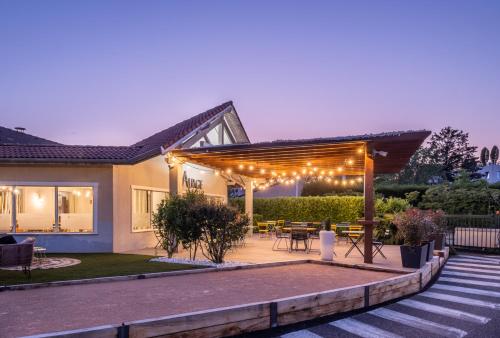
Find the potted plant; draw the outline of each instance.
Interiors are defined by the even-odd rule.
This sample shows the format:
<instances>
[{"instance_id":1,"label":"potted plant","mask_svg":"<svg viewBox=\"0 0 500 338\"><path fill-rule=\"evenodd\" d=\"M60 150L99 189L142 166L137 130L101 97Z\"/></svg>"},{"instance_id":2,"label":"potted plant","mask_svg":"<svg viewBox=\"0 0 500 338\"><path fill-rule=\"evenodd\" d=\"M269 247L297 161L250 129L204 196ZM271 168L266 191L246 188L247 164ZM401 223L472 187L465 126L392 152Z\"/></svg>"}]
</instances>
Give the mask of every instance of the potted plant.
<instances>
[{"instance_id":1,"label":"potted plant","mask_svg":"<svg viewBox=\"0 0 500 338\"><path fill-rule=\"evenodd\" d=\"M429 218L430 216L435 226L434 231L430 234L429 238L435 241L434 245L435 250L443 250L446 244L446 225L445 214L441 209L436 211L429 211Z\"/></svg>"},{"instance_id":2,"label":"potted plant","mask_svg":"<svg viewBox=\"0 0 500 338\"><path fill-rule=\"evenodd\" d=\"M428 221L421 210L413 208L400 213L395 216L393 223L397 226L398 230L397 234L398 238L404 240L404 244L400 246L401 258L403 267L410 268L420 268L426 263L428 252L428 244L424 244L422 243L425 233L425 229Z\"/></svg>"},{"instance_id":3,"label":"potted plant","mask_svg":"<svg viewBox=\"0 0 500 338\"><path fill-rule=\"evenodd\" d=\"M333 259L335 237L335 233L331 229L331 222L329 218L324 221L324 229L319 232L320 241L320 245L321 259L327 261L332 261Z\"/></svg>"}]
</instances>

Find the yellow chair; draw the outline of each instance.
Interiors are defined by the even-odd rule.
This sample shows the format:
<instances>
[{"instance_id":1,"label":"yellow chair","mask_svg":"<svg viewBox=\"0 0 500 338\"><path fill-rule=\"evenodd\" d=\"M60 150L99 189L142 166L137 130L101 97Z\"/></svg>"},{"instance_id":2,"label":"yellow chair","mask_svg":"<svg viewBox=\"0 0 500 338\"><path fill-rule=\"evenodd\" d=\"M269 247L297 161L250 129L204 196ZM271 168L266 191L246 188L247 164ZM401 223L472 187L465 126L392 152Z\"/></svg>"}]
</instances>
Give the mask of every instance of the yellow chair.
<instances>
[{"instance_id":1,"label":"yellow chair","mask_svg":"<svg viewBox=\"0 0 500 338\"><path fill-rule=\"evenodd\" d=\"M257 225L258 225L258 229L260 237L264 237L269 235L269 227L267 222L258 222Z\"/></svg>"},{"instance_id":2,"label":"yellow chair","mask_svg":"<svg viewBox=\"0 0 500 338\"><path fill-rule=\"evenodd\" d=\"M279 227L284 227L285 225L285 220L277 220L276 222L276 226Z\"/></svg>"},{"instance_id":3,"label":"yellow chair","mask_svg":"<svg viewBox=\"0 0 500 338\"><path fill-rule=\"evenodd\" d=\"M363 226L351 225L349 227L349 231L363 231L364 229L364 227ZM350 237L354 238L358 238L362 235L360 234L349 234Z\"/></svg>"}]
</instances>

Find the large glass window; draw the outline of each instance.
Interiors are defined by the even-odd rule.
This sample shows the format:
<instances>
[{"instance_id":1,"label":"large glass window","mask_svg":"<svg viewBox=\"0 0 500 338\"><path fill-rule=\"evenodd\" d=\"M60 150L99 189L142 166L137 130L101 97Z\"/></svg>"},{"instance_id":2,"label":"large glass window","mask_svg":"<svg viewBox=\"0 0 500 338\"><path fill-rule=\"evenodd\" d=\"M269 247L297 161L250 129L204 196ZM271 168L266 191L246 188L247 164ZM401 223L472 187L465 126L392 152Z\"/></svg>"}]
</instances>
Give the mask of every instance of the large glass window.
<instances>
[{"instance_id":1,"label":"large glass window","mask_svg":"<svg viewBox=\"0 0 500 338\"><path fill-rule=\"evenodd\" d=\"M158 207L162 200L168 198L168 193L163 191L152 190L140 188L132 188L132 231L146 231L153 230L152 221L152 217L153 213L157 212Z\"/></svg>"},{"instance_id":2,"label":"large glass window","mask_svg":"<svg viewBox=\"0 0 500 338\"><path fill-rule=\"evenodd\" d=\"M67 186L26 186L14 185L12 186L0 186L0 232L24 233L28 232L43 233L63 232L74 233L85 233L94 231L94 187L86 186L75 187Z\"/></svg>"},{"instance_id":3,"label":"large glass window","mask_svg":"<svg viewBox=\"0 0 500 338\"><path fill-rule=\"evenodd\" d=\"M55 187L49 187L35 186L31 187L23 186L19 186L14 189L16 212L16 232L51 232L56 229L55 222Z\"/></svg>"},{"instance_id":4,"label":"large glass window","mask_svg":"<svg viewBox=\"0 0 500 338\"><path fill-rule=\"evenodd\" d=\"M59 231L64 232L93 232L93 189L90 187L58 187L58 203Z\"/></svg>"},{"instance_id":5,"label":"large glass window","mask_svg":"<svg viewBox=\"0 0 500 338\"><path fill-rule=\"evenodd\" d=\"M13 187L1 186L0 189L0 232L12 232L12 227L11 225L12 221L12 193Z\"/></svg>"}]
</instances>

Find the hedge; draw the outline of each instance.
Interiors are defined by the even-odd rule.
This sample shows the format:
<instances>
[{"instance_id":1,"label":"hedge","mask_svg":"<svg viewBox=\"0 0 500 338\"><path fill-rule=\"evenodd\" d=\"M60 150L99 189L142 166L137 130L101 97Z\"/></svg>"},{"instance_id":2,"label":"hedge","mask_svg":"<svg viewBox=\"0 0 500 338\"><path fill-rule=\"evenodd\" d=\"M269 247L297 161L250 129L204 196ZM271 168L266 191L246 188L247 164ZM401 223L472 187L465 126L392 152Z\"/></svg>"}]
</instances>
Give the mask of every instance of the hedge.
<instances>
[{"instance_id":1,"label":"hedge","mask_svg":"<svg viewBox=\"0 0 500 338\"><path fill-rule=\"evenodd\" d=\"M274 220L281 219L295 221L322 221L328 218L334 223L343 221L354 222L363 216L363 210L364 204L363 197L353 196L313 196L309 197L294 197L272 198L254 198L254 214L262 215L263 219L270 220ZM376 202L377 213L381 214L386 213L391 213L404 210L410 205L404 199L389 198L391 199L378 199ZM244 211L244 198L231 199L230 203Z\"/></svg>"}]
</instances>

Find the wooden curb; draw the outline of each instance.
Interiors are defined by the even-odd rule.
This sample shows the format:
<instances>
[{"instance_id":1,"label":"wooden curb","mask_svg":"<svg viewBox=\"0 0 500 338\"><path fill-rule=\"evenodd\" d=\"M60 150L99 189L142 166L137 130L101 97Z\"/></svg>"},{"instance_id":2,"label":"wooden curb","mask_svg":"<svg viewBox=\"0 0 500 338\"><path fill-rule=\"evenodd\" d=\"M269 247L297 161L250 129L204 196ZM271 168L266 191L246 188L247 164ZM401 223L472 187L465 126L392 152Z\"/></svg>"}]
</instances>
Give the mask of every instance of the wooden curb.
<instances>
[{"instance_id":1,"label":"wooden curb","mask_svg":"<svg viewBox=\"0 0 500 338\"><path fill-rule=\"evenodd\" d=\"M420 292L428 285L447 261L449 253L445 250L418 270L380 281L365 284L262 302L245 304L231 307L218 308L151 319L127 322L121 325L97 327L79 330L57 332L48 334L29 336L31 338L39 338L56 337L73 338L116 337L121 338L158 337L223 337L270 329L276 327L340 313L369 307ZM251 265L255 268L283 265L278 263ZM293 261L286 264L320 263L316 261ZM332 266L337 264L325 263Z\"/></svg>"}]
</instances>

